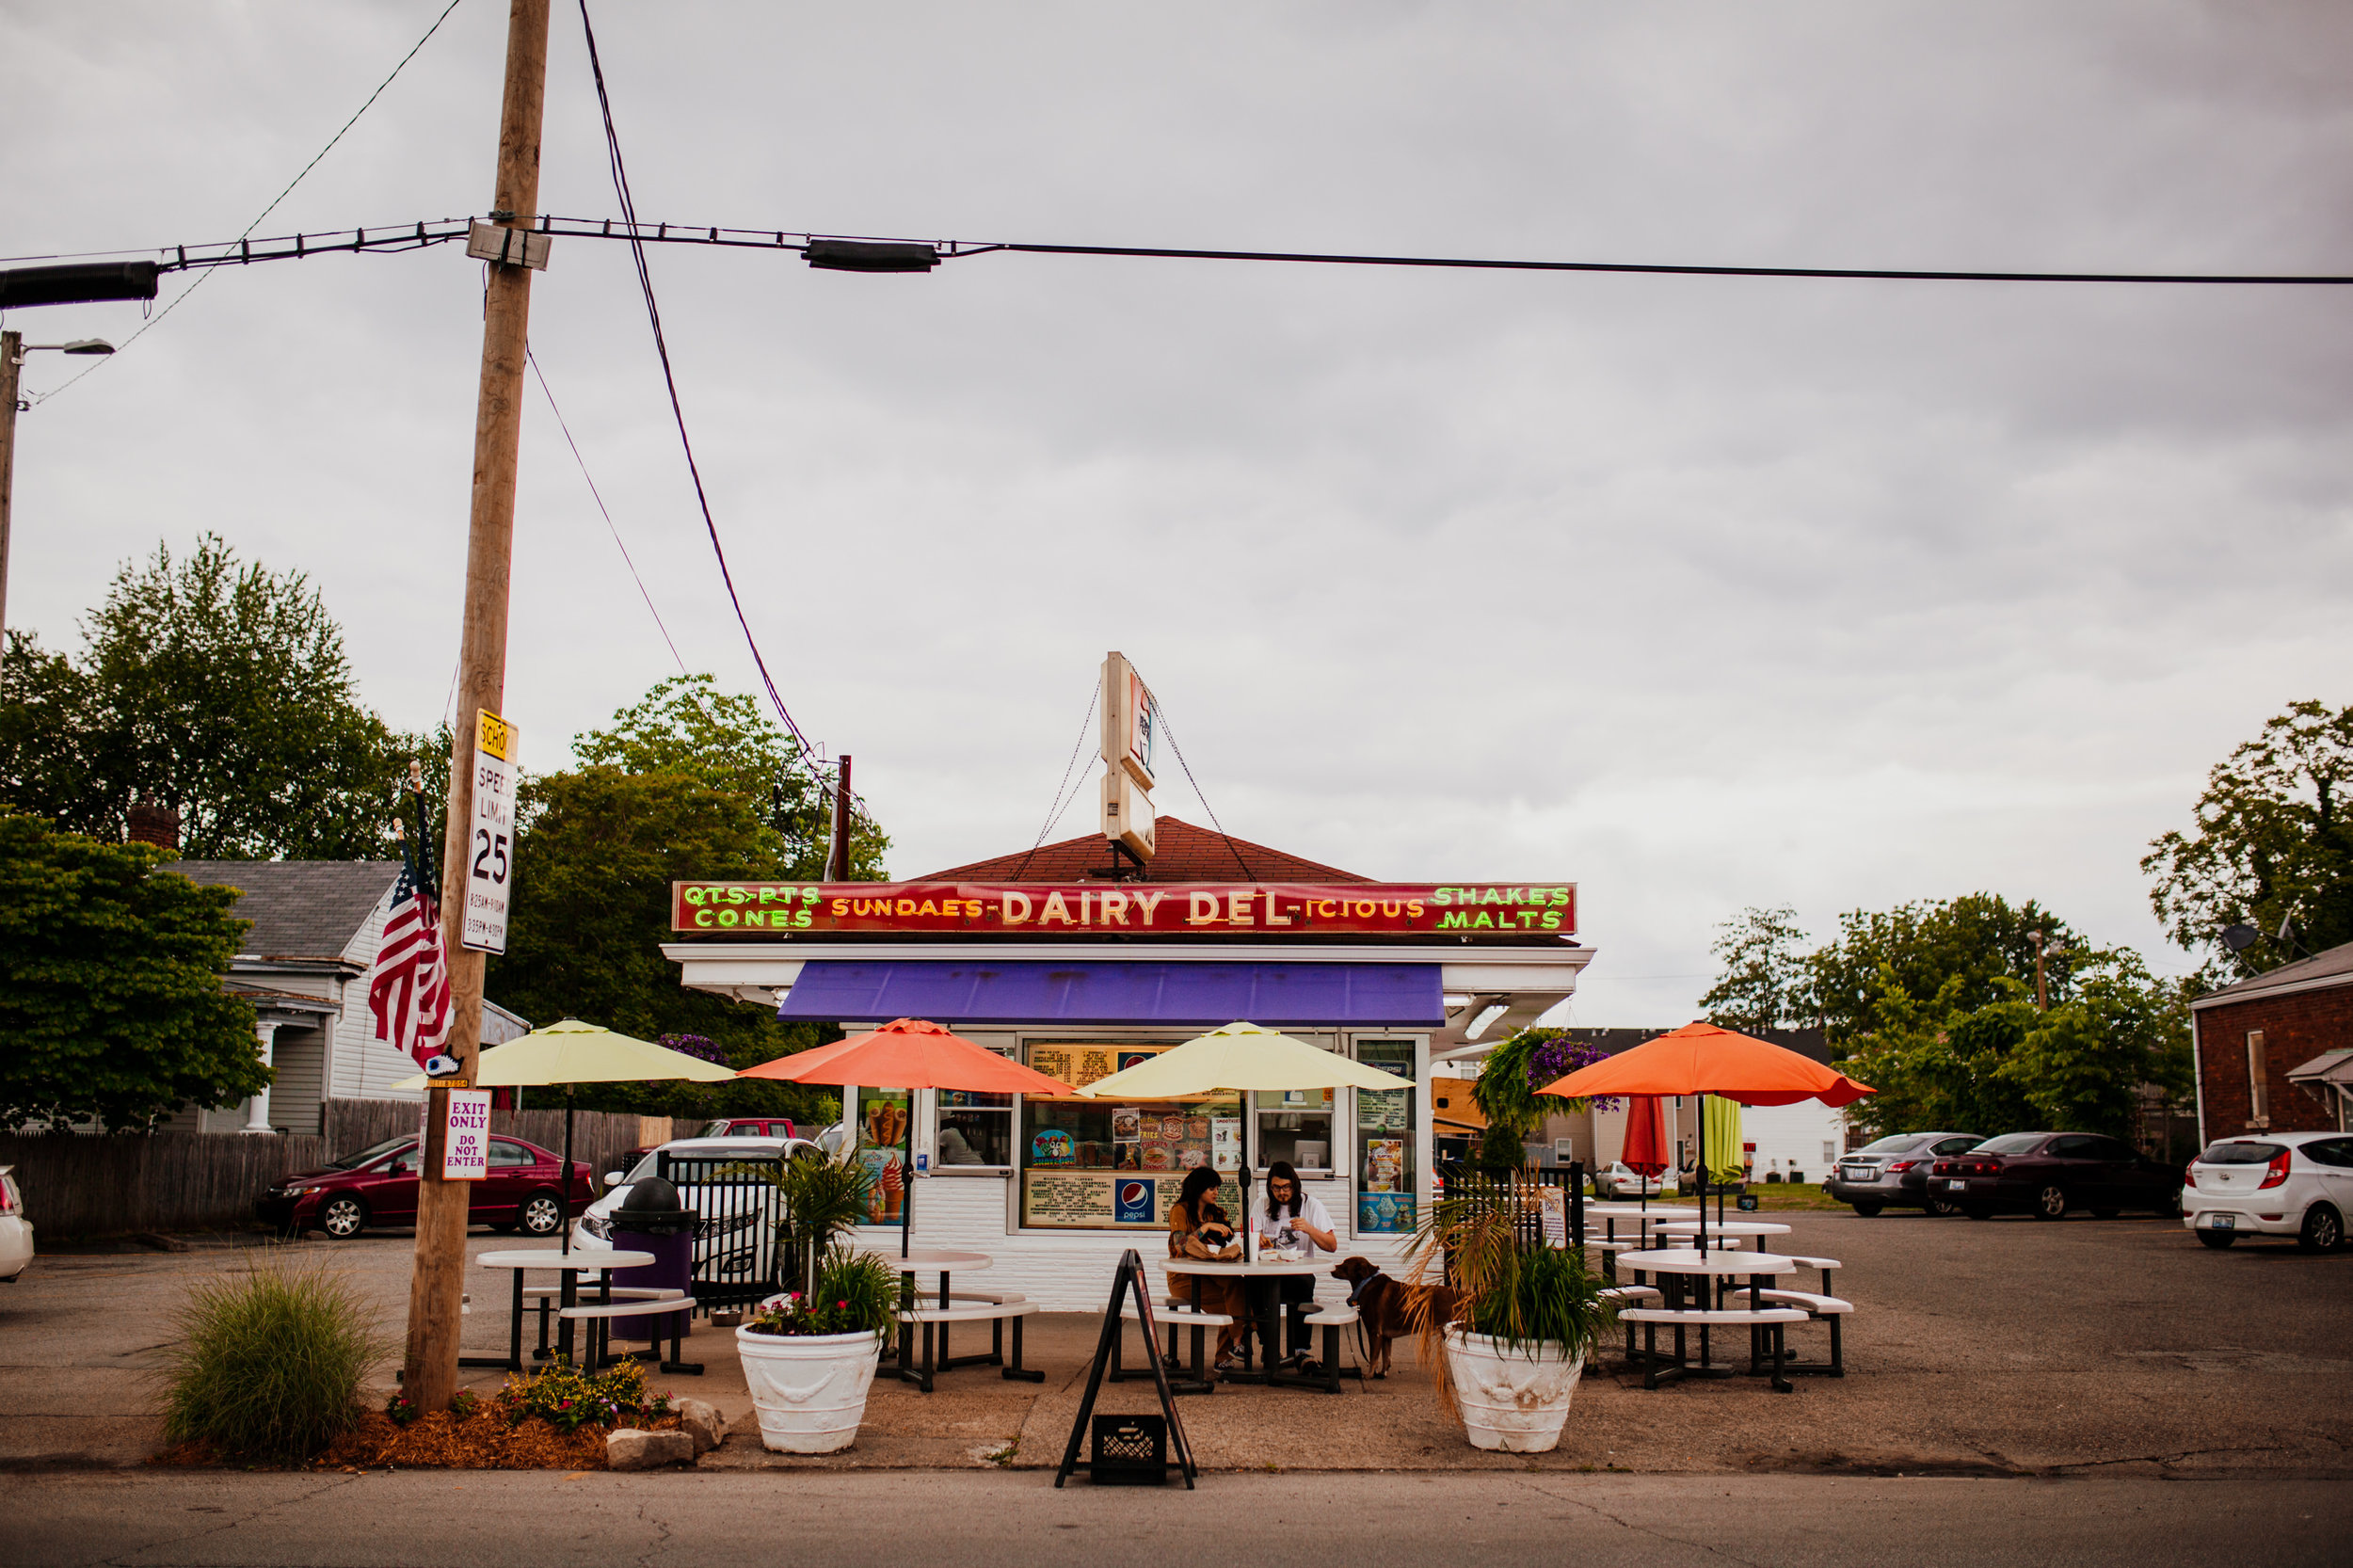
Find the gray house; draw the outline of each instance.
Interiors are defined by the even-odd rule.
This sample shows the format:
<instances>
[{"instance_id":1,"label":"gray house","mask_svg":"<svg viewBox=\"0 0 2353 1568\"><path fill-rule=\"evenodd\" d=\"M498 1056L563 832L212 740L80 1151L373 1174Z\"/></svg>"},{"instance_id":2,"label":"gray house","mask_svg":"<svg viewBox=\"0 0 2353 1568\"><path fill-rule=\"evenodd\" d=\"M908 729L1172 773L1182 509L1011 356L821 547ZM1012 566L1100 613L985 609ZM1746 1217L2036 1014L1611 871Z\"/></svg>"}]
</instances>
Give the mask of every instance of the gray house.
<instances>
[{"instance_id":1,"label":"gray house","mask_svg":"<svg viewBox=\"0 0 2353 1568\"><path fill-rule=\"evenodd\" d=\"M184 1131L322 1133L326 1099L423 1100L423 1091L393 1089L392 1084L417 1072L416 1064L389 1043L376 1039L367 985L400 867L397 861L179 861L167 868L199 883L233 887L241 891L232 914L252 922L223 984L252 1000L257 1012L257 1049L278 1075L270 1090L227 1111L185 1106L163 1126ZM496 1045L528 1032L527 1022L486 1000L482 1044Z\"/></svg>"}]
</instances>

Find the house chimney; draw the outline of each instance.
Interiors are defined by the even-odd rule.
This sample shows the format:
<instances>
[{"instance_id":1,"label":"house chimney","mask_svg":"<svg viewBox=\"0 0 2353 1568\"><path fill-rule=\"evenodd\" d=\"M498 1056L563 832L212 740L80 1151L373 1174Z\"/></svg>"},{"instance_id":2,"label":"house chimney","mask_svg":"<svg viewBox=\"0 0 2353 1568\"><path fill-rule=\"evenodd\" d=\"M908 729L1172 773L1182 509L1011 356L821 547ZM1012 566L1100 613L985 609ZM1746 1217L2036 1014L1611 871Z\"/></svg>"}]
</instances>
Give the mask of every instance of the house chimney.
<instances>
[{"instance_id":1,"label":"house chimney","mask_svg":"<svg viewBox=\"0 0 2353 1568\"><path fill-rule=\"evenodd\" d=\"M181 816L175 809L141 801L134 801L127 809L127 840L156 845L174 852L179 849Z\"/></svg>"}]
</instances>

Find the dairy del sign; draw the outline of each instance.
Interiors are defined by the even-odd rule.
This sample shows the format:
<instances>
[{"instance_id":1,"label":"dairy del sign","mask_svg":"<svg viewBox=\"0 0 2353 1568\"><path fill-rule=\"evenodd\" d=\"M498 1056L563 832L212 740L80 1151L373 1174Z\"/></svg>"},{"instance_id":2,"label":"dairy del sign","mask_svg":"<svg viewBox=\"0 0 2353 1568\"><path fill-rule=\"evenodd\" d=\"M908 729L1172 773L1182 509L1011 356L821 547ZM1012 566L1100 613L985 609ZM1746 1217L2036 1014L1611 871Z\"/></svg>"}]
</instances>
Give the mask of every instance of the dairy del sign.
<instances>
[{"instance_id":1,"label":"dairy del sign","mask_svg":"<svg viewBox=\"0 0 2353 1568\"><path fill-rule=\"evenodd\" d=\"M840 934L974 935L1073 937L1155 935L1265 936L1297 935L1513 938L1564 937L1577 931L1575 883L1343 884L1148 884L813 883L689 881L673 883L673 926L679 933L742 936Z\"/></svg>"}]
</instances>

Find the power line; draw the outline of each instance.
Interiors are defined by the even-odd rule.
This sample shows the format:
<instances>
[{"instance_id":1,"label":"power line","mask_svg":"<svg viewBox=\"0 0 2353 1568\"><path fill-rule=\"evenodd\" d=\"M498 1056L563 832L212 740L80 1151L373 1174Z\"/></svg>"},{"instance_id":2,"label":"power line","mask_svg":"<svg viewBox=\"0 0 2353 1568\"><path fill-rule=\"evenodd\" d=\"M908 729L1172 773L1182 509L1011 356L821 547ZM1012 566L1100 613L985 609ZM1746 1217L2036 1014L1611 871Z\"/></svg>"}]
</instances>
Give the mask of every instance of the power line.
<instances>
[{"instance_id":1,"label":"power line","mask_svg":"<svg viewBox=\"0 0 2353 1568\"><path fill-rule=\"evenodd\" d=\"M1245 879L1255 879L1255 874L1251 871L1231 836L1225 832L1193 776L1164 709L1156 707L1162 728L1167 730L1172 748L1200 805L1241 868Z\"/></svg>"},{"instance_id":2,"label":"power line","mask_svg":"<svg viewBox=\"0 0 2353 1568\"><path fill-rule=\"evenodd\" d=\"M576 442L536 359L536 353L527 345L527 360L582 473L591 495L648 608L682 675L691 674L680 654L605 504Z\"/></svg>"},{"instance_id":3,"label":"power line","mask_svg":"<svg viewBox=\"0 0 2353 1568\"><path fill-rule=\"evenodd\" d=\"M1070 780L1093 723L1096 707L1102 696L1102 685L1099 677L1091 693L1088 706L1073 752L1055 792L1054 804L1031 851L1026 853L1011 880L1019 881L1038 849L1042 847L1078 794L1069 792Z\"/></svg>"},{"instance_id":4,"label":"power line","mask_svg":"<svg viewBox=\"0 0 2353 1568\"><path fill-rule=\"evenodd\" d=\"M412 60L462 0L450 0L433 23L355 112L237 237L242 242L277 208L352 128ZM208 271L200 276L117 347L117 355L157 325L200 287L210 275ZM98 359L63 384L33 400L44 404L115 358L110 355Z\"/></svg>"},{"instance_id":5,"label":"power line","mask_svg":"<svg viewBox=\"0 0 2353 1568\"><path fill-rule=\"evenodd\" d=\"M788 731L801 746L804 756L813 758L817 752L792 716L767 667L738 595L700 475L682 409L638 224L606 85L585 0L578 3L606 140L612 179L628 230L628 239L671 406L700 511L732 606L766 692Z\"/></svg>"}]
</instances>

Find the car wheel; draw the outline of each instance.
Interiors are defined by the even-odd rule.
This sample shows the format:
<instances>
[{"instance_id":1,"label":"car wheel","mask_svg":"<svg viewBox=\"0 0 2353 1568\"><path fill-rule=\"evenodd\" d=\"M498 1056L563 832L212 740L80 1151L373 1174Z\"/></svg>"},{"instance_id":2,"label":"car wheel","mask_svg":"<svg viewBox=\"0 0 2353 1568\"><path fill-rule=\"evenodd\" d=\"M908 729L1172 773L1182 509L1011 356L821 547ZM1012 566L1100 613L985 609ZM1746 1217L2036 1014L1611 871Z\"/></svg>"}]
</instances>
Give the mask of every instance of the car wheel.
<instances>
[{"instance_id":1,"label":"car wheel","mask_svg":"<svg viewBox=\"0 0 2353 1568\"><path fill-rule=\"evenodd\" d=\"M2064 1219L2068 1207L2067 1194L2062 1187L2054 1183L2043 1186L2037 1194L2034 1212L2039 1219L2054 1221Z\"/></svg>"},{"instance_id":2,"label":"car wheel","mask_svg":"<svg viewBox=\"0 0 2353 1568\"><path fill-rule=\"evenodd\" d=\"M2208 1248L2221 1250L2229 1248L2236 1239L2234 1233L2226 1231L2201 1230L2196 1233L2200 1241Z\"/></svg>"},{"instance_id":3,"label":"car wheel","mask_svg":"<svg viewBox=\"0 0 2353 1568\"><path fill-rule=\"evenodd\" d=\"M359 1198L348 1195L339 1195L329 1199L319 1210L318 1224L330 1238L338 1240L353 1239L363 1231L367 1222L366 1207Z\"/></svg>"},{"instance_id":4,"label":"car wheel","mask_svg":"<svg viewBox=\"0 0 2353 1568\"><path fill-rule=\"evenodd\" d=\"M1960 1205L1948 1198L1931 1197L1927 1204L1929 1214L1940 1217L1949 1217L1961 1211Z\"/></svg>"},{"instance_id":5,"label":"car wheel","mask_svg":"<svg viewBox=\"0 0 2353 1568\"><path fill-rule=\"evenodd\" d=\"M2318 1203L2308 1209L2298 1235L2298 1245L2301 1250L2313 1253L2324 1253L2333 1251L2343 1245L2345 1238L2344 1223L2337 1209L2326 1203Z\"/></svg>"},{"instance_id":6,"label":"car wheel","mask_svg":"<svg viewBox=\"0 0 2353 1568\"><path fill-rule=\"evenodd\" d=\"M556 1194L542 1192L532 1194L524 1200L519 1211L520 1224L524 1232L534 1237L545 1237L552 1235L561 1228L563 1222L562 1207Z\"/></svg>"},{"instance_id":7,"label":"car wheel","mask_svg":"<svg viewBox=\"0 0 2353 1568\"><path fill-rule=\"evenodd\" d=\"M1883 1205L1877 1203L1857 1202L1852 1206L1856 1213L1863 1217L1876 1217L1883 1211Z\"/></svg>"},{"instance_id":8,"label":"car wheel","mask_svg":"<svg viewBox=\"0 0 2353 1568\"><path fill-rule=\"evenodd\" d=\"M1983 1221L1992 1218L1993 1210L1989 1207L1978 1205L1968 1205L1963 1207L1963 1212L1968 1219L1975 1221Z\"/></svg>"}]
</instances>

